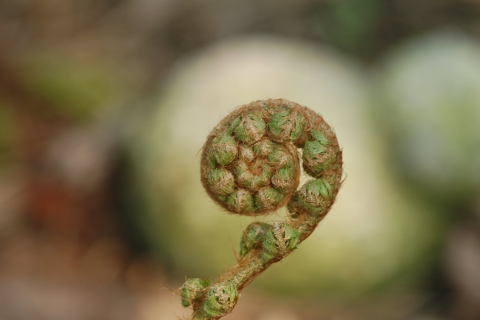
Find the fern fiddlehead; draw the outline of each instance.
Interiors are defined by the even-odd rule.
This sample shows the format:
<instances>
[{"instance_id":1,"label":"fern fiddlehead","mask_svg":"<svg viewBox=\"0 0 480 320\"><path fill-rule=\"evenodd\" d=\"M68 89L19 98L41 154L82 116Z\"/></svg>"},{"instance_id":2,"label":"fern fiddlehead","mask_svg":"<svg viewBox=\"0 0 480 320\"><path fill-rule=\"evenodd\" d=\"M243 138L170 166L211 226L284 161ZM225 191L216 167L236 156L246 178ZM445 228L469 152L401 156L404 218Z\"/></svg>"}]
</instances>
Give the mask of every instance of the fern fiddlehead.
<instances>
[{"instance_id":1,"label":"fern fiddlehead","mask_svg":"<svg viewBox=\"0 0 480 320\"><path fill-rule=\"evenodd\" d=\"M237 264L212 281L195 278L187 280L182 287L182 304L186 307L192 305L194 311L190 319L201 320L219 319L232 311L239 297L239 292L270 265L281 260L295 249L299 243L308 237L327 213L334 202L341 184L342 174L342 154L335 133L319 114L307 108L283 99L271 99L262 101L256 101L238 108L220 122L209 135L203 149L201 160L201 181L206 191L217 204L232 213L251 216L267 214L287 205L289 213L287 221L267 222L253 222L244 231L240 244L240 258ZM303 170L312 178L297 190L301 173L298 148L303 149Z\"/></svg>"}]
</instances>

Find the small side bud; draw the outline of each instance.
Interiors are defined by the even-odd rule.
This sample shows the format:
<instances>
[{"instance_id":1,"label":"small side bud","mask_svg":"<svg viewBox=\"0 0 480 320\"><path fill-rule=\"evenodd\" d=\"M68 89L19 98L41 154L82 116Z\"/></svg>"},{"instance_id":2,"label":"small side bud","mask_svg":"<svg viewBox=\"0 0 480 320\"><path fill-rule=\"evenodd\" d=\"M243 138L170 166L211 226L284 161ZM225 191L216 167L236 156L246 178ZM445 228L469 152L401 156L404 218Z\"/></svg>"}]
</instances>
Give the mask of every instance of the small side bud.
<instances>
[{"instance_id":1,"label":"small side bud","mask_svg":"<svg viewBox=\"0 0 480 320\"><path fill-rule=\"evenodd\" d=\"M328 202L328 201L332 194L332 187L329 182L323 179L315 179L307 182L297 193L292 201L289 206L289 211L294 212L301 212L306 211L316 216L324 215Z\"/></svg>"},{"instance_id":2,"label":"small side bud","mask_svg":"<svg viewBox=\"0 0 480 320\"><path fill-rule=\"evenodd\" d=\"M207 316L212 317L221 317L226 315L232 311L238 299L238 291L236 285L231 281L229 280L222 283L217 284L210 287L206 295L206 298L203 310Z\"/></svg>"},{"instance_id":3,"label":"small side bud","mask_svg":"<svg viewBox=\"0 0 480 320\"><path fill-rule=\"evenodd\" d=\"M261 139L265 132L266 125L262 117L260 112L255 112L242 116L238 126L235 131L235 135L239 141L249 145Z\"/></svg>"},{"instance_id":4,"label":"small side bud","mask_svg":"<svg viewBox=\"0 0 480 320\"><path fill-rule=\"evenodd\" d=\"M206 173L206 177L207 181L211 188L210 189L217 197L222 196L227 196L234 191L235 184L233 174L223 168L216 168L211 170Z\"/></svg>"},{"instance_id":5,"label":"small side bud","mask_svg":"<svg viewBox=\"0 0 480 320\"><path fill-rule=\"evenodd\" d=\"M262 247L262 243L264 239L266 234L272 227L270 224L261 222L254 222L249 225L244 232L240 244L240 256L243 257L247 255L251 250L258 249Z\"/></svg>"},{"instance_id":6,"label":"small side bud","mask_svg":"<svg viewBox=\"0 0 480 320\"><path fill-rule=\"evenodd\" d=\"M330 145L323 140L323 144L321 141L314 140L312 141L307 141L304 146L303 159L303 166L306 172L314 177L320 176L326 169L330 167L332 163L336 161L336 153L334 147Z\"/></svg>"},{"instance_id":7,"label":"small side bud","mask_svg":"<svg viewBox=\"0 0 480 320\"><path fill-rule=\"evenodd\" d=\"M258 206L259 210L271 210L273 209L283 200L284 196L283 194L273 188L269 187L264 187L266 188L261 188L258 192L255 198L255 204Z\"/></svg>"},{"instance_id":8,"label":"small side bud","mask_svg":"<svg viewBox=\"0 0 480 320\"><path fill-rule=\"evenodd\" d=\"M242 189L237 189L227 198L226 203L229 210L236 213L254 213L255 211L254 200L250 192L246 190Z\"/></svg>"},{"instance_id":9,"label":"small side bud","mask_svg":"<svg viewBox=\"0 0 480 320\"><path fill-rule=\"evenodd\" d=\"M209 285L211 281L197 278L193 278L187 280L183 285L181 289L182 305L185 307L187 307L194 303L194 301L202 297L205 293L206 289Z\"/></svg>"},{"instance_id":10,"label":"small side bud","mask_svg":"<svg viewBox=\"0 0 480 320\"><path fill-rule=\"evenodd\" d=\"M295 140L299 138L303 132L306 122L305 117L301 114L295 111L290 111L289 109L285 109L276 113L271 116L271 120L269 124L270 133L275 140L280 142L291 141Z\"/></svg>"},{"instance_id":11,"label":"small side bud","mask_svg":"<svg viewBox=\"0 0 480 320\"><path fill-rule=\"evenodd\" d=\"M226 135L222 135L217 137L213 139L211 152L216 161L219 165L224 166L228 164L234 160L237 156L238 152L238 145L234 138L230 136Z\"/></svg>"},{"instance_id":12,"label":"small side bud","mask_svg":"<svg viewBox=\"0 0 480 320\"><path fill-rule=\"evenodd\" d=\"M297 246L300 242L300 238L299 231L291 226L290 224L283 222L275 222L271 230L266 233L264 240L262 244L264 252L262 256L266 260L280 260L287 254L293 250L297 248Z\"/></svg>"}]
</instances>

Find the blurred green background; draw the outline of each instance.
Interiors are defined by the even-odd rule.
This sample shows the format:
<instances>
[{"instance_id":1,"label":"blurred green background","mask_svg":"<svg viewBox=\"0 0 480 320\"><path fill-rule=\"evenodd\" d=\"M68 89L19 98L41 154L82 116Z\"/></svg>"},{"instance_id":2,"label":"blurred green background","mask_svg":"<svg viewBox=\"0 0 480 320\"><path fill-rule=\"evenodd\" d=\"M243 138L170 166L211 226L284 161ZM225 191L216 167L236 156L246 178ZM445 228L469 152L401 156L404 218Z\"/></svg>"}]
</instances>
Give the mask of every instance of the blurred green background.
<instances>
[{"instance_id":1,"label":"blurred green background","mask_svg":"<svg viewBox=\"0 0 480 320\"><path fill-rule=\"evenodd\" d=\"M199 173L200 150L210 130L235 107L259 99L284 98L316 110L332 125L343 148L346 178L332 211L296 252L271 267L244 290L235 311L224 319L286 320L309 319L455 319L480 320L480 2L473 0L258 1L86 0L0 1L0 319L185 319L192 311L181 307L178 289L186 277L213 278L233 264L242 230L252 221L283 219L284 210L267 217L245 218L223 213L201 188Z\"/></svg>"}]
</instances>

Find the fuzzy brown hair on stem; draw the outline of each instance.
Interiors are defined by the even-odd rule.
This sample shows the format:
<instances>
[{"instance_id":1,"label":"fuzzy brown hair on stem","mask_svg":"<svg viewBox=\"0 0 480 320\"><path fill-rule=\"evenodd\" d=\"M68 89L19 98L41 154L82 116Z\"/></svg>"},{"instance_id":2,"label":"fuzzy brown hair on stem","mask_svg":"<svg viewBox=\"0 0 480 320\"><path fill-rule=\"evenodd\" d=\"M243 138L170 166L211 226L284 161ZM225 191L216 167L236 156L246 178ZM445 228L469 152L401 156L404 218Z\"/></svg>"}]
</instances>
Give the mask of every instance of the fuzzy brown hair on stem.
<instances>
[{"instance_id":1,"label":"fuzzy brown hair on stem","mask_svg":"<svg viewBox=\"0 0 480 320\"><path fill-rule=\"evenodd\" d=\"M287 221L263 222L253 222L244 230L240 245L240 256L238 263L212 281L195 278L186 280L181 289L182 305L193 308L192 320L210 320L219 319L232 311L239 299L239 292L272 264L281 260L289 254L312 233L331 208L341 185L343 172L342 154L335 133L319 114L296 103L283 99L270 99L253 102L237 108L217 125L206 139L201 158L201 179L203 186L211 198L224 209L235 214L253 216L271 213L286 205L289 213ZM298 189L301 170L298 148L303 149L302 161L304 170L311 178Z\"/></svg>"}]
</instances>

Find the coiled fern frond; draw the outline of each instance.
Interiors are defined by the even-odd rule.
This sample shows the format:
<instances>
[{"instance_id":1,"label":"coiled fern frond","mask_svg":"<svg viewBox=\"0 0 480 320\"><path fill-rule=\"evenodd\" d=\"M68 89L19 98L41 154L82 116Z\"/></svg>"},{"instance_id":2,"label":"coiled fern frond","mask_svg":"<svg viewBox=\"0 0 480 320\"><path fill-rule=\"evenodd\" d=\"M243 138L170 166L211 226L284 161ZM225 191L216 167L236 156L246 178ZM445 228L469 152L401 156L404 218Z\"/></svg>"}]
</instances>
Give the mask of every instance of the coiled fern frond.
<instances>
[{"instance_id":1,"label":"coiled fern frond","mask_svg":"<svg viewBox=\"0 0 480 320\"><path fill-rule=\"evenodd\" d=\"M334 202L342 181L342 154L335 133L319 114L307 108L283 99L269 99L240 106L220 122L209 135L203 149L201 160L201 181L206 191L215 202L231 213L251 216L262 215L273 212L286 205L289 213L287 221L267 222L253 222L244 231L240 244L240 258L237 264L212 281L195 278L187 280L182 287L182 303L184 307L193 306L192 319L219 319L232 311L238 299L241 290L272 264L279 261L296 249L298 245L310 235L328 212ZM298 189L301 169L298 148L303 149L302 157L303 169L311 178Z\"/></svg>"}]
</instances>

